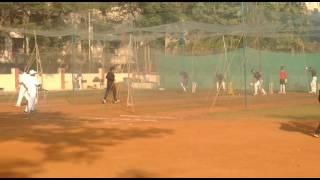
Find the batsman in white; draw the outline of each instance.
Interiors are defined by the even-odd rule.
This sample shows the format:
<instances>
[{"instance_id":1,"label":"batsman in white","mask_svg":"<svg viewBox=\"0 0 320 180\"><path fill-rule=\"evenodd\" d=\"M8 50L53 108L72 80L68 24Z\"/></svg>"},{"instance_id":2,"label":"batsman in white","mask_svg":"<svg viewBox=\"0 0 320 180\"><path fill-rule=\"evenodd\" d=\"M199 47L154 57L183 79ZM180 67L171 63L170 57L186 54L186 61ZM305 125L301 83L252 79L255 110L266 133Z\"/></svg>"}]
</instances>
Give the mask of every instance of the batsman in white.
<instances>
[{"instance_id":1,"label":"batsman in white","mask_svg":"<svg viewBox=\"0 0 320 180\"><path fill-rule=\"evenodd\" d=\"M262 74L260 72L256 71L253 68L251 71L253 75L256 80L256 82L254 84L254 96L258 95L258 90L264 95L266 95L266 93L263 87L263 83Z\"/></svg>"},{"instance_id":2,"label":"batsman in white","mask_svg":"<svg viewBox=\"0 0 320 180\"><path fill-rule=\"evenodd\" d=\"M216 82L216 86L217 92L222 89L223 92L227 91L226 90L225 84L225 80L223 74L221 73L216 73L216 77L217 81Z\"/></svg>"},{"instance_id":3,"label":"batsman in white","mask_svg":"<svg viewBox=\"0 0 320 180\"><path fill-rule=\"evenodd\" d=\"M189 76L187 72L183 71L180 72L181 79L180 84L183 89L184 92L187 92L187 87L189 79Z\"/></svg>"},{"instance_id":4,"label":"batsman in white","mask_svg":"<svg viewBox=\"0 0 320 180\"><path fill-rule=\"evenodd\" d=\"M37 94L37 90L40 85L40 83L36 77L37 72L33 70L30 70L29 75L27 78L23 79L22 83L26 86L29 97L28 103L26 107L24 112L29 113L35 111L35 107Z\"/></svg>"},{"instance_id":5,"label":"batsman in white","mask_svg":"<svg viewBox=\"0 0 320 180\"><path fill-rule=\"evenodd\" d=\"M29 100L29 95L28 95L26 86L22 83L24 80L25 79L30 75L25 72L24 72L20 75L19 80L19 92L17 102L16 101L16 106L19 107L21 106L21 103L24 96L28 102Z\"/></svg>"},{"instance_id":6,"label":"batsman in white","mask_svg":"<svg viewBox=\"0 0 320 180\"><path fill-rule=\"evenodd\" d=\"M315 69L311 67L305 67L306 70L310 72L311 72L312 80L310 83L311 89L312 90L308 93L312 94L316 94L317 84L317 73Z\"/></svg>"}]
</instances>

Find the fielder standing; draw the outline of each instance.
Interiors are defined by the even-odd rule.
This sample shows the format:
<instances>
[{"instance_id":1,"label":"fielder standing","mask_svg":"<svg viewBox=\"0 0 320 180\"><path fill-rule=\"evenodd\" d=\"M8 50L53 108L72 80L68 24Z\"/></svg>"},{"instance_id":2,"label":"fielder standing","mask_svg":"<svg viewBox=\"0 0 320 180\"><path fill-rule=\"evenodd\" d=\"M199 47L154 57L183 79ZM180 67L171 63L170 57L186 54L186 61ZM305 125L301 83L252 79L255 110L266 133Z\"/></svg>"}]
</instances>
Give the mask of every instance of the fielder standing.
<instances>
[{"instance_id":1,"label":"fielder standing","mask_svg":"<svg viewBox=\"0 0 320 180\"><path fill-rule=\"evenodd\" d=\"M121 101L116 98L117 93L115 85L115 82L114 84L115 80L114 70L115 68L113 67L112 66L106 76L107 82L107 86L103 100L102 99L103 104L105 104L109 93L112 89L113 93L113 95L114 103L118 103Z\"/></svg>"},{"instance_id":2,"label":"fielder standing","mask_svg":"<svg viewBox=\"0 0 320 180\"><path fill-rule=\"evenodd\" d=\"M78 86L77 86L80 90L84 88L82 86L83 84L82 83L83 77L81 73L78 73L76 77L76 80L78 84Z\"/></svg>"},{"instance_id":3,"label":"fielder standing","mask_svg":"<svg viewBox=\"0 0 320 180\"><path fill-rule=\"evenodd\" d=\"M279 78L280 76L280 90L279 94L286 94L286 86L288 74L286 70L284 70L284 66L281 66L280 69Z\"/></svg>"}]
</instances>

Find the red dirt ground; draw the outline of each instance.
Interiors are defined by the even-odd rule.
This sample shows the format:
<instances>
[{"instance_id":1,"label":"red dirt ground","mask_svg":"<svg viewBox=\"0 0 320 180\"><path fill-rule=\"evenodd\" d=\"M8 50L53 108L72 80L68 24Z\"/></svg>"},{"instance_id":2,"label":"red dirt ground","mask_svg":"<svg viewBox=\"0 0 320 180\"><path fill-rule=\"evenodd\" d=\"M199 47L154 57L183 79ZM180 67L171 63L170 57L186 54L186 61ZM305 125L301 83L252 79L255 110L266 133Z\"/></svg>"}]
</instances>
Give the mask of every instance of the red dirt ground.
<instances>
[{"instance_id":1,"label":"red dirt ground","mask_svg":"<svg viewBox=\"0 0 320 180\"><path fill-rule=\"evenodd\" d=\"M194 95L175 92L136 92L134 113L126 105L126 96L121 94L121 104L100 104L102 94L93 92L85 94L66 97L54 97L49 94L47 100L40 100L36 114L27 115L23 113L23 108L14 107L14 99L0 104L0 124L1 128L0 143L0 177L319 177L320 147L320 140L311 136L320 119L319 105L315 96L301 93L290 93L285 96L276 95L261 97L248 97L248 108L244 109L244 98L239 96L219 96L213 110L209 111L213 97L204 92Z\"/></svg>"}]
</instances>

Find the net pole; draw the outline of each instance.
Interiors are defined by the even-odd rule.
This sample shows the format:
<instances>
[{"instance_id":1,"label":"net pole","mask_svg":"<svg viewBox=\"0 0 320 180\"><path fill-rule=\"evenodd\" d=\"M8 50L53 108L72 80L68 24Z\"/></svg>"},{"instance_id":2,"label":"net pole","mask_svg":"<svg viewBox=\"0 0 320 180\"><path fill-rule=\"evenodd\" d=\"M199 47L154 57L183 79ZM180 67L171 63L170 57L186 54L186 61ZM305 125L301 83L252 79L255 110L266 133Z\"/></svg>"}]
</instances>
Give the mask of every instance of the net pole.
<instances>
[{"instance_id":1,"label":"net pole","mask_svg":"<svg viewBox=\"0 0 320 180\"><path fill-rule=\"evenodd\" d=\"M72 55L71 59L72 63L71 61L72 71L71 69L72 77L72 82L71 80L72 84L72 92L73 98L75 94L74 81L74 55L75 49L74 51L75 37L75 31L74 16L72 19L73 30L72 37Z\"/></svg>"},{"instance_id":2,"label":"net pole","mask_svg":"<svg viewBox=\"0 0 320 180\"><path fill-rule=\"evenodd\" d=\"M245 108L247 108L247 85L246 87L247 83L247 66L246 53L245 48L246 50L246 41L245 32L243 32L243 51L244 67L244 85L245 89L244 91L245 97L244 102L245 100ZM242 21L242 28L244 31L244 2L241 2L241 13L242 17L241 15Z\"/></svg>"},{"instance_id":3,"label":"net pole","mask_svg":"<svg viewBox=\"0 0 320 180\"><path fill-rule=\"evenodd\" d=\"M91 29L92 31L91 26L91 19L90 8L88 11L88 53L89 69L89 73L91 73L92 64L91 59L91 33L92 33Z\"/></svg>"},{"instance_id":4,"label":"net pole","mask_svg":"<svg viewBox=\"0 0 320 180\"><path fill-rule=\"evenodd\" d=\"M308 67L307 61L305 53L304 40L302 40L302 50L304 62L305 67ZM304 70L304 71L306 82L308 92L312 91L311 90L311 88L309 84L309 80L308 75L306 70ZM306 32L307 36L306 38L309 38L309 34L307 33L309 33L309 29L308 28ZM308 21L307 24L309 24ZM319 92L317 91L316 91L317 93Z\"/></svg>"}]
</instances>

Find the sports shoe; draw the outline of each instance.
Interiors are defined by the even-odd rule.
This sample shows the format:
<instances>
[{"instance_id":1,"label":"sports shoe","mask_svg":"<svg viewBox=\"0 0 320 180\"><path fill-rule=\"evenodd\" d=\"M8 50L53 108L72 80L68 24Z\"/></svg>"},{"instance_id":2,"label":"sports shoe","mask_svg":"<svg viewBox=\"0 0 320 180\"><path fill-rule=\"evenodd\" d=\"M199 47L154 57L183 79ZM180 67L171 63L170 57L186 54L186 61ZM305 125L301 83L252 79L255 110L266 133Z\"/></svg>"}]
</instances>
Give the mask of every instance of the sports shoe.
<instances>
[{"instance_id":1,"label":"sports shoe","mask_svg":"<svg viewBox=\"0 0 320 180\"><path fill-rule=\"evenodd\" d=\"M102 101L103 104L106 104L106 100L104 98Z\"/></svg>"},{"instance_id":2,"label":"sports shoe","mask_svg":"<svg viewBox=\"0 0 320 180\"><path fill-rule=\"evenodd\" d=\"M116 104L121 102L119 101L121 100L117 100L113 102Z\"/></svg>"},{"instance_id":3,"label":"sports shoe","mask_svg":"<svg viewBox=\"0 0 320 180\"><path fill-rule=\"evenodd\" d=\"M320 137L319 134L314 133L313 136L319 138Z\"/></svg>"}]
</instances>

